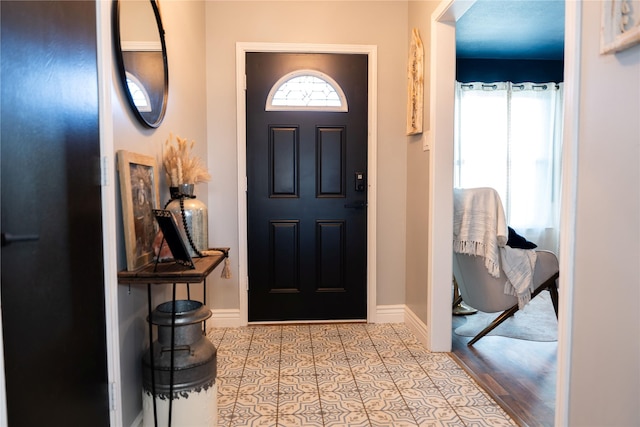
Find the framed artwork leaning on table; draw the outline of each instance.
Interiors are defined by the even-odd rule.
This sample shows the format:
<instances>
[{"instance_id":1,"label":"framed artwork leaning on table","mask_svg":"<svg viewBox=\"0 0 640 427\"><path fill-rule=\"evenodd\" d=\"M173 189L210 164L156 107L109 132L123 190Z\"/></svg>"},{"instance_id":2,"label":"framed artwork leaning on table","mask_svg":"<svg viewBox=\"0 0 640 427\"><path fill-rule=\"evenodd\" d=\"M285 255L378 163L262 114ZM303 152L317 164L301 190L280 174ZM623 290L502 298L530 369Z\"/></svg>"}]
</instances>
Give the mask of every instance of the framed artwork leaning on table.
<instances>
[{"instance_id":1,"label":"framed artwork leaning on table","mask_svg":"<svg viewBox=\"0 0 640 427\"><path fill-rule=\"evenodd\" d=\"M127 270L132 271L140 268L153 260L154 255L153 243L158 227L153 210L157 208L159 203L158 171L156 160L152 157L121 150L117 154L117 160L120 185L123 219L123 225L127 264Z\"/></svg>"}]
</instances>

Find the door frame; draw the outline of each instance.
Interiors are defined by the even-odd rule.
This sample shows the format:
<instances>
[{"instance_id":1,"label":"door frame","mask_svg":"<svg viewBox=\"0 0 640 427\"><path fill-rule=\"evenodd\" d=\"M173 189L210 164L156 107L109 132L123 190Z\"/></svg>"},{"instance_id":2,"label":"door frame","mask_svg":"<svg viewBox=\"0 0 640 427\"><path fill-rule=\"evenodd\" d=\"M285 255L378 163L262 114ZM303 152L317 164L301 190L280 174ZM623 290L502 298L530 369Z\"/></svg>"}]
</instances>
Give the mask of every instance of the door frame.
<instances>
[{"instance_id":1,"label":"door frame","mask_svg":"<svg viewBox=\"0 0 640 427\"><path fill-rule=\"evenodd\" d=\"M105 317L107 336L107 361L110 407L110 427L121 427L123 423L123 412L120 355L120 328L118 312L118 286L117 275L118 269L117 243L113 236L117 235L117 218L116 187L118 183L111 171L115 171L115 155L112 97L113 75L110 70L114 70L112 51L111 2L96 2L98 85L99 127L100 136L103 238L103 248L105 307Z\"/></svg>"},{"instance_id":2,"label":"door frame","mask_svg":"<svg viewBox=\"0 0 640 427\"><path fill-rule=\"evenodd\" d=\"M451 300L452 244L453 190L453 132L455 64L456 53L455 40L456 23L477 0L443 0L431 16L431 79L430 118L431 128L428 132L425 144L431 148L430 164L429 199L430 204L428 254L428 315L427 328L428 348L432 351L451 351ZM578 155L579 112L580 100L581 21L582 3L567 1L565 6L564 124L562 162L563 173L561 199L561 226L559 261L561 274L559 280L560 303L559 310L555 425L568 425L570 370L573 312L576 206Z\"/></svg>"},{"instance_id":3,"label":"door frame","mask_svg":"<svg viewBox=\"0 0 640 427\"><path fill-rule=\"evenodd\" d=\"M238 228L239 296L240 324L248 325L248 293L249 287L247 245L247 206L246 193L247 189L246 166L246 100L245 93L246 83L245 64L247 52L304 53L366 54L368 58L368 145L367 161L368 163L367 192L368 207L367 212L367 322L376 323L376 262L377 165L377 46L373 45L304 44L286 43L236 42L236 94L238 185Z\"/></svg>"}]
</instances>

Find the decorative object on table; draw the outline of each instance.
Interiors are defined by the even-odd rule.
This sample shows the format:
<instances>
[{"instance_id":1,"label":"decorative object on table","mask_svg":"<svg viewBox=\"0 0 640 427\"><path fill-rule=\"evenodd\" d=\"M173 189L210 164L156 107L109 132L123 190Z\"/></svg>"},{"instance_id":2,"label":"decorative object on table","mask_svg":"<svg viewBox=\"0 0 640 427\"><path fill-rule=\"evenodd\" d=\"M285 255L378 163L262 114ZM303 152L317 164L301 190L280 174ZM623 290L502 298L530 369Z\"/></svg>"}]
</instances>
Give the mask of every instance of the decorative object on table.
<instances>
[{"instance_id":1,"label":"decorative object on table","mask_svg":"<svg viewBox=\"0 0 640 427\"><path fill-rule=\"evenodd\" d=\"M193 155L191 151L195 145L193 141L189 143L186 139L178 137L173 142L173 135L166 141L163 159L163 164L168 184L169 182L171 199L165 207L175 215L178 226L191 256L203 256L202 251L208 249L208 210L206 205L197 199L193 192L195 184L210 181L210 176L200 159Z\"/></svg>"},{"instance_id":2,"label":"decorative object on table","mask_svg":"<svg viewBox=\"0 0 640 427\"><path fill-rule=\"evenodd\" d=\"M424 52L423 45L417 28L412 29L412 39L410 47L407 78L408 82L407 117L407 135L414 135L422 133L423 119L423 113L424 59Z\"/></svg>"},{"instance_id":3,"label":"decorative object on table","mask_svg":"<svg viewBox=\"0 0 640 427\"><path fill-rule=\"evenodd\" d=\"M604 0L602 3L602 17L600 54L615 53L626 49L636 44L640 43L640 1L636 0Z\"/></svg>"},{"instance_id":4,"label":"decorative object on table","mask_svg":"<svg viewBox=\"0 0 640 427\"><path fill-rule=\"evenodd\" d=\"M225 255L224 264L223 269L221 273L221 278L230 279L232 276L230 262L228 254L228 250L227 252L215 249L210 249L202 251L203 255L207 256L220 255Z\"/></svg>"},{"instance_id":5,"label":"decorative object on table","mask_svg":"<svg viewBox=\"0 0 640 427\"><path fill-rule=\"evenodd\" d=\"M153 248L155 257L155 263L170 262L174 261L173 255L169 246L166 242L162 230L159 230L155 237L153 244ZM175 223L175 217L174 220Z\"/></svg>"},{"instance_id":6,"label":"decorative object on table","mask_svg":"<svg viewBox=\"0 0 640 427\"><path fill-rule=\"evenodd\" d=\"M192 269L195 268L193 261L183 240L177 225L175 221L174 214L168 210L154 209L153 211L162 233L162 240L159 244L157 255L157 262L161 260L158 255L162 253L163 248L166 244L170 250L173 260L178 263Z\"/></svg>"},{"instance_id":7,"label":"decorative object on table","mask_svg":"<svg viewBox=\"0 0 640 427\"><path fill-rule=\"evenodd\" d=\"M137 269L152 261L154 256L153 243L157 230L157 224L152 210L157 207L159 198L157 164L153 157L121 150L117 154L117 163L119 172L127 266L127 270L132 271Z\"/></svg>"},{"instance_id":8,"label":"decorative object on table","mask_svg":"<svg viewBox=\"0 0 640 427\"><path fill-rule=\"evenodd\" d=\"M166 206L167 210L173 213L179 225L179 229L186 244L189 252L192 257L198 256L203 256L202 251L208 248L208 210L205 204L199 200L197 200L193 194L193 184L184 184L178 187L180 192L175 194Z\"/></svg>"}]
</instances>

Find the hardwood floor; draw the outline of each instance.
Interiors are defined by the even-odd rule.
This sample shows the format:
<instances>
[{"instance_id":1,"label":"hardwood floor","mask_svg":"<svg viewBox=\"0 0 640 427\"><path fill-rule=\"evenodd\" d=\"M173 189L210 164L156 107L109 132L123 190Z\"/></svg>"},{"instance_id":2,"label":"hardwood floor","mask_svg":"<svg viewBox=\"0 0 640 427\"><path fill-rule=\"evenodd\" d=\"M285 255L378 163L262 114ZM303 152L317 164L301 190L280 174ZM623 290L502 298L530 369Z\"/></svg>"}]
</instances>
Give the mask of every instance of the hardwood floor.
<instances>
[{"instance_id":1,"label":"hardwood floor","mask_svg":"<svg viewBox=\"0 0 640 427\"><path fill-rule=\"evenodd\" d=\"M452 352L455 358L461 365L503 408L512 418L522 426L533 427L546 427L554 425L557 366L557 342L535 342L495 336L485 336L471 347L466 346L471 338L459 336L452 332ZM453 326L454 330L463 320L460 316L453 316Z\"/></svg>"}]
</instances>

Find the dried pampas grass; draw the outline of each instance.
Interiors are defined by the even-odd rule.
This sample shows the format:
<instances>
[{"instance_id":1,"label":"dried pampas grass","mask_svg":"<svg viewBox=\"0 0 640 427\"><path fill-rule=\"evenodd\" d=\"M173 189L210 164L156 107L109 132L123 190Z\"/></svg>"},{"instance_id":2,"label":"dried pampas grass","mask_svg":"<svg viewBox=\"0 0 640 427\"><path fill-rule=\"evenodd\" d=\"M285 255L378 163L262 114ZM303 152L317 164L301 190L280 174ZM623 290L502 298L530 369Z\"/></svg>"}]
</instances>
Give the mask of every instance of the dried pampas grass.
<instances>
[{"instance_id":1,"label":"dried pampas grass","mask_svg":"<svg viewBox=\"0 0 640 427\"><path fill-rule=\"evenodd\" d=\"M191 151L195 144L195 141L188 142L185 138L175 137L176 141L173 141L173 133L165 143L165 151L163 157L163 165L167 181L171 187L176 187L182 184L196 184L200 182L208 182L211 177L199 158L191 155Z\"/></svg>"}]
</instances>

